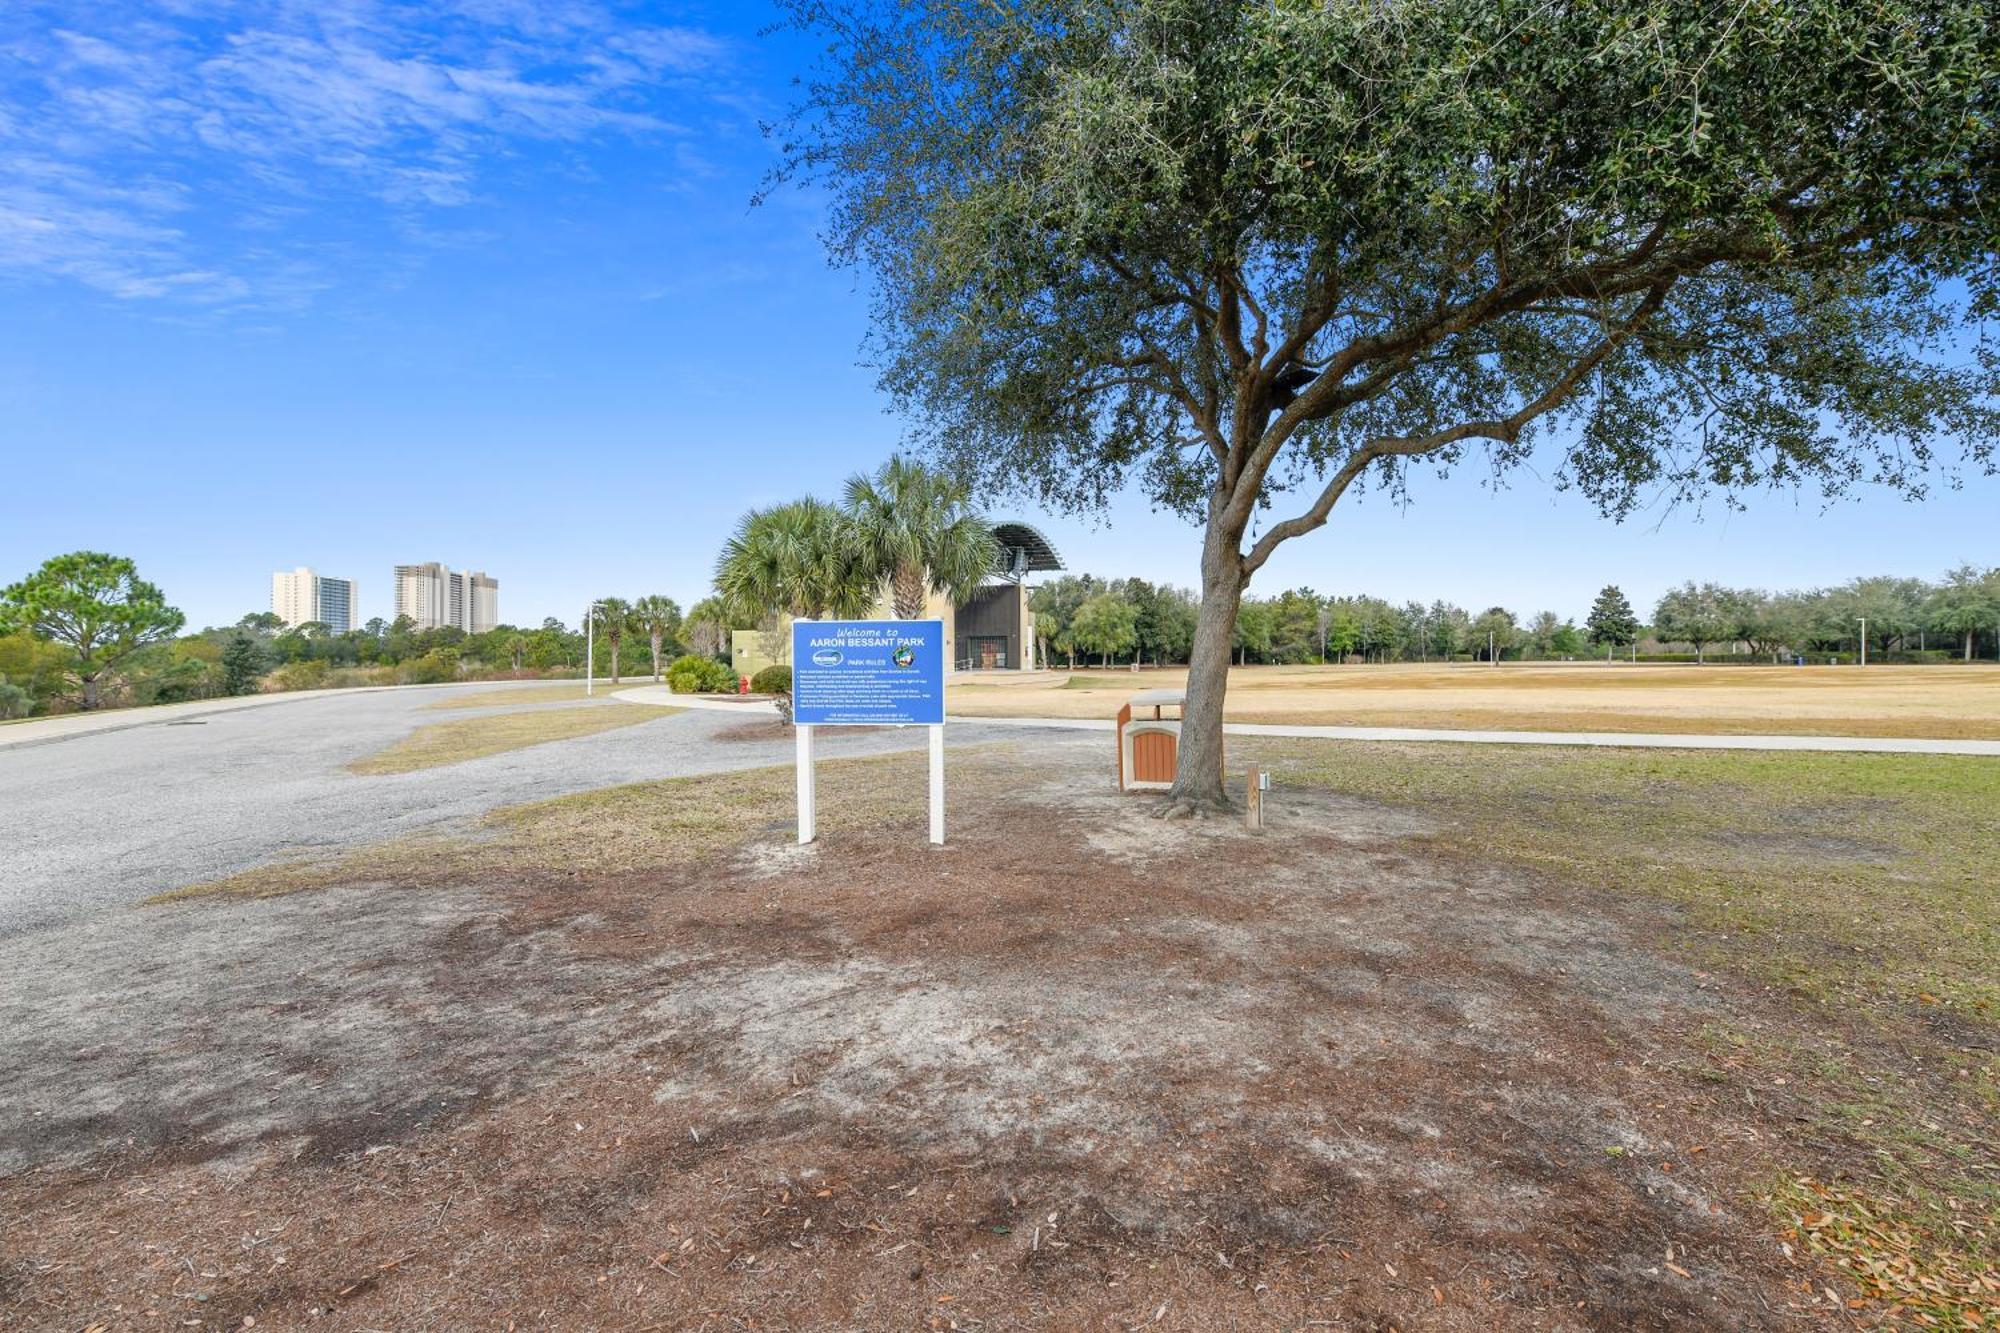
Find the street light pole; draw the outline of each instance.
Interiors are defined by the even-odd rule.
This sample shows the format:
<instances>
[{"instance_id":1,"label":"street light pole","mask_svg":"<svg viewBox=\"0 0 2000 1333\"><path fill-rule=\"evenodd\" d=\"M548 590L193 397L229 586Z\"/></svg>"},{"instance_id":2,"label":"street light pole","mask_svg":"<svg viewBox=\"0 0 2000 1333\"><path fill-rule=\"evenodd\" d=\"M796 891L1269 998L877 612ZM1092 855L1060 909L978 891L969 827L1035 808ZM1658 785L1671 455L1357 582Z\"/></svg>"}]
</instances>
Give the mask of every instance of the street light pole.
<instances>
[{"instance_id":1,"label":"street light pole","mask_svg":"<svg viewBox=\"0 0 2000 1333\"><path fill-rule=\"evenodd\" d=\"M599 603L594 601L588 604L585 618L587 641L586 666L586 697L594 697L594 619Z\"/></svg>"},{"instance_id":2,"label":"street light pole","mask_svg":"<svg viewBox=\"0 0 2000 1333\"><path fill-rule=\"evenodd\" d=\"M1861 627L1860 640L1859 665L1865 668L1867 661L1867 617L1857 617L1858 621Z\"/></svg>"}]
</instances>

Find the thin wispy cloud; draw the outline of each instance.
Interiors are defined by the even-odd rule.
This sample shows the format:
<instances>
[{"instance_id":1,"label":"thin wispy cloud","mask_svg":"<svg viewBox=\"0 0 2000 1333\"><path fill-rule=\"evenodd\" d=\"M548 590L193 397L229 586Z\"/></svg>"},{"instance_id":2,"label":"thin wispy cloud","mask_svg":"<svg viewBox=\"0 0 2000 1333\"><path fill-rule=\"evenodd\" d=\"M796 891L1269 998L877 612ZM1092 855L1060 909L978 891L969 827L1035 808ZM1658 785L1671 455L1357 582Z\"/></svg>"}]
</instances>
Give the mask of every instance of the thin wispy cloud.
<instances>
[{"instance_id":1,"label":"thin wispy cloud","mask_svg":"<svg viewBox=\"0 0 2000 1333\"><path fill-rule=\"evenodd\" d=\"M683 138L682 111L713 94L729 55L725 43L699 30L667 25L631 26L595 4L517 0L459 0L455 3L137 0L131 3L0 7L0 277L78 282L115 297L213 306L297 304L324 283L303 279L328 231L375 232L388 241L432 228L438 216L477 205L492 174L510 169L531 146ZM267 233L285 233L298 226L288 254ZM254 249L240 242L264 232Z\"/></svg>"}]
</instances>

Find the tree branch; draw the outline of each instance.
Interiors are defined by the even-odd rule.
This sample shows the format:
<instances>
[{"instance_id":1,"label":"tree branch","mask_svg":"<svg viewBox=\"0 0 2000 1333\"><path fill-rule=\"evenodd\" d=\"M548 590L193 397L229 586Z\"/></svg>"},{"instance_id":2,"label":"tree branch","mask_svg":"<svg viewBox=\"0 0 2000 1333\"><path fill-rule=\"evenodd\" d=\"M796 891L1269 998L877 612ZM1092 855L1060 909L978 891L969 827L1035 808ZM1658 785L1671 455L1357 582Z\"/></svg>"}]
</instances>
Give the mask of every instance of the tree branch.
<instances>
[{"instance_id":1,"label":"tree branch","mask_svg":"<svg viewBox=\"0 0 2000 1333\"><path fill-rule=\"evenodd\" d=\"M1543 393L1504 418L1467 422L1422 436L1377 438L1357 449L1329 481L1309 510L1270 527L1242 560L1246 578L1266 563L1275 549L1285 541L1323 526L1336 502L1367 467L1380 458L1424 455L1467 438L1487 438L1512 443L1529 423L1562 405L1571 397L1578 385L1660 309L1673 279L1665 279L1652 287L1630 316L1560 375Z\"/></svg>"}]
</instances>

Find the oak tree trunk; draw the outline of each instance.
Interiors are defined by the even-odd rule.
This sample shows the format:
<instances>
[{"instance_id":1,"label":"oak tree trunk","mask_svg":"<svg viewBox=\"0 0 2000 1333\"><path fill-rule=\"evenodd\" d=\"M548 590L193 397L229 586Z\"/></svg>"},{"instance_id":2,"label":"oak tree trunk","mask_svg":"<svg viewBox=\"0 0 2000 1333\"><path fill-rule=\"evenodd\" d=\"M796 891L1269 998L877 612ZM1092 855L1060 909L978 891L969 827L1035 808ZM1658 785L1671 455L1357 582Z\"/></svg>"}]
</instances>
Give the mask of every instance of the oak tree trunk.
<instances>
[{"instance_id":1,"label":"oak tree trunk","mask_svg":"<svg viewBox=\"0 0 2000 1333\"><path fill-rule=\"evenodd\" d=\"M1202 594L1191 644L1183 721L1179 738L1176 777L1160 813L1165 817L1207 816L1230 808L1224 787L1223 714L1232 645L1245 582L1240 551L1241 532L1212 515L1205 538L1202 565Z\"/></svg>"}]
</instances>

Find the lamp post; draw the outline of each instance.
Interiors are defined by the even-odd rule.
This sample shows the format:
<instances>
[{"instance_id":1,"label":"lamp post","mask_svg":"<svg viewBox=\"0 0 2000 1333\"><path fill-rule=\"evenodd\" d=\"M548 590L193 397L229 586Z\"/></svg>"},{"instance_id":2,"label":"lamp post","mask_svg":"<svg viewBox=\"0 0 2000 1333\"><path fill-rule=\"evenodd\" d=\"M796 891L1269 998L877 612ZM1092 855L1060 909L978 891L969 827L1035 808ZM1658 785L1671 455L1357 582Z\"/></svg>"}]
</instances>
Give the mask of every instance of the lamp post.
<instances>
[{"instance_id":1,"label":"lamp post","mask_svg":"<svg viewBox=\"0 0 2000 1333\"><path fill-rule=\"evenodd\" d=\"M1867 617L1857 617L1860 627L1860 640L1859 665L1865 668L1867 661Z\"/></svg>"},{"instance_id":2,"label":"lamp post","mask_svg":"<svg viewBox=\"0 0 2000 1333\"><path fill-rule=\"evenodd\" d=\"M592 600L588 605L585 618L587 641L586 664L586 697L594 697L594 618L600 603Z\"/></svg>"}]
</instances>

